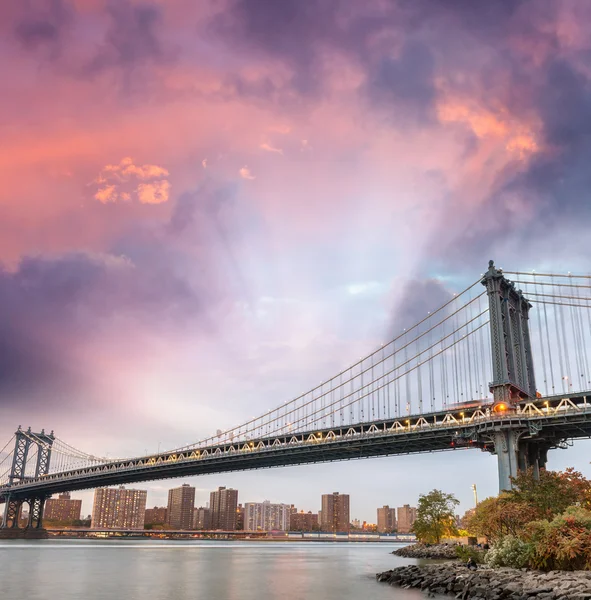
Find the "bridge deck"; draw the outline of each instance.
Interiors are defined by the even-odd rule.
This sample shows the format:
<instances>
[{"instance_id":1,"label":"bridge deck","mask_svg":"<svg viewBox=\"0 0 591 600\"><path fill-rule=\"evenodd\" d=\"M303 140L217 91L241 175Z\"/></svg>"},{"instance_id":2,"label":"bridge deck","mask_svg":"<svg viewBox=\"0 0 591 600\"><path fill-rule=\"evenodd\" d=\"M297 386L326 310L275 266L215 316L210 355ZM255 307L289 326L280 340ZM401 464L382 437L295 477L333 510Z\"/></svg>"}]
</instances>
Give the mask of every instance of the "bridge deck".
<instances>
[{"instance_id":1,"label":"bridge deck","mask_svg":"<svg viewBox=\"0 0 591 600\"><path fill-rule=\"evenodd\" d=\"M390 419L341 427L333 427L301 433L277 436L164 453L109 463L61 473L55 473L34 479L28 479L0 489L0 502L5 501L7 496L22 498L33 495L48 495L61 492L145 481L216 473L405 454L441 451L472 447L493 451L493 447L485 442L488 433L507 428L522 428L528 436L535 437L543 430L545 436L551 435L557 445L566 440L591 437L591 392L575 395L536 399L521 403L515 412L491 413L485 406L420 415L401 419Z\"/></svg>"}]
</instances>

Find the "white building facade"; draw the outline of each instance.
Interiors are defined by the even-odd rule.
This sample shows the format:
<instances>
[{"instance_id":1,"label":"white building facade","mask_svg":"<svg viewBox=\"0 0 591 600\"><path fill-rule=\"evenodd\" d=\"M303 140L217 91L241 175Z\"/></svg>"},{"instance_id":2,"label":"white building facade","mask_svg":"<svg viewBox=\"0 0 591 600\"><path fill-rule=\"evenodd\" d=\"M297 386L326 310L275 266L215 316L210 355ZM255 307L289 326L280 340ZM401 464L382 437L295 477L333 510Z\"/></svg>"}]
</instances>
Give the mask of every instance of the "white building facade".
<instances>
[{"instance_id":1,"label":"white building facade","mask_svg":"<svg viewBox=\"0 0 591 600\"><path fill-rule=\"evenodd\" d=\"M261 503L246 503L244 510L244 531L288 531L290 524L290 512L291 508L289 504L273 504L269 501L265 501Z\"/></svg>"}]
</instances>

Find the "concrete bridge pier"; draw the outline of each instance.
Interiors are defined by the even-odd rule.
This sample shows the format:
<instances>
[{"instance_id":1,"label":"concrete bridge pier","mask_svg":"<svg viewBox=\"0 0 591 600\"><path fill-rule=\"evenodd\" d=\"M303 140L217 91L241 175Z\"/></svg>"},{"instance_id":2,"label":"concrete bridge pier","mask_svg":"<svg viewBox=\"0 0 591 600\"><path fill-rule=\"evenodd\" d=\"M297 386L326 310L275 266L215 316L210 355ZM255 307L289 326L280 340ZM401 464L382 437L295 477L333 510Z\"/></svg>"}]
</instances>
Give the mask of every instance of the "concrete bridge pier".
<instances>
[{"instance_id":1,"label":"concrete bridge pier","mask_svg":"<svg viewBox=\"0 0 591 600\"><path fill-rule=\"evenodd\" d=\"M549 441L537 436L531 437L529 430L507 428L496 431L493 436L494 450L498 460L499 486L500 491L512 489L511 478L517 476L519 472L532 468L536 479L539 479L540 468L545 468L547 461L547 453L551 445Z\"/></svg>"}]
</instances>

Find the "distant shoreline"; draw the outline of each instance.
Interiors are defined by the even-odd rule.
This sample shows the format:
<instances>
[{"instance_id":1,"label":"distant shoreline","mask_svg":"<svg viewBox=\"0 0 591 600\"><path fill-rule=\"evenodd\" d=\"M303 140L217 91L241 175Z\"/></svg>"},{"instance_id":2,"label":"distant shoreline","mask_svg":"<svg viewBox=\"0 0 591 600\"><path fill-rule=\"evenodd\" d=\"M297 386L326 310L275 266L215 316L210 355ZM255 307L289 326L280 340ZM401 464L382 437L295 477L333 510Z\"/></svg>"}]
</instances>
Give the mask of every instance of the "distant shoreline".
<instances>
[{"instance_id":1,"label":"distant shoreline","mask_svg":"<svg viewBox=\"0 0 591 600\"><path fill-rule=\"evenodd\" d=\"M202 534L193 531L163 532L156 532L152 530L142 531L95 531L73 530L47 530L50 539L128 540L145 540L188 541L277 542L283 543L302 542L360 543L389 543L408 544L414 542L413 538L359 533L348 534L310 533L300 534L292 531L286 535L269 535L265 532L252 532L252 534L246 534L242 532L210 532Z\"/></svg>"}]
</instances>

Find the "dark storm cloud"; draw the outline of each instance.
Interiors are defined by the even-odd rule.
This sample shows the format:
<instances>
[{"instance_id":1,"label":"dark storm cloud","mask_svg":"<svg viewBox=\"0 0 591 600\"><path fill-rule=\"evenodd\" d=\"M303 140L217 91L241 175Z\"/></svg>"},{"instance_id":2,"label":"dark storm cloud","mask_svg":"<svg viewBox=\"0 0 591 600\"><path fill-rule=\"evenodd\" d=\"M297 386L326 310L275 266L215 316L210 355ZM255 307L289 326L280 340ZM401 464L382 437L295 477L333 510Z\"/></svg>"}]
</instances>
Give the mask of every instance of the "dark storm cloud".
<instances>
[{"instance_id":1,"label":"dark storm cloud","mask_svg":"<svg viewBox=\"0 0 591 600\"><path fill-rule=\"evenodd\" d=\"M323 2L301 2L297 0L286 0L279 2L264 0L238 0L231 4L228 10L215 18L212 29L230 43L255 53L280 59L293 66L296 70L295 83L300 91L308 91L315 86L317 73L314 63L319 49L318 45L323 39L330 43L340 35L336 20L336 14L339 4L339 0L327 0Z\"/></svg>"},{"instance_id":2,"label":"dark storm cloud","mask_svg":"<svg viewBox=\"0 0 591 600\"><path fill-rule=\"evenodd\" d=\"M502 246L502 240L520 237L526 246L530 235L550 238L557 229L591 227L591 94L591 80L564 59L551 58L536 75L536 81L531 83L532 105L542 124L542 137L539 150L523 165L520 161L509 165L499 173L487 201L476 210L469 209L462 236L452 239L444 235L433 241L440 251L447 250L458 260L465 261L467 248L472 256L487 256L493 248Z\"/></svg>"},{"instance_id":3,"label":"dark storm cloud","mask_svg":"<svg viewBox=\"0 0 591 600\"><path fill-rule=\"evenodd\" d=\"M208 179L199 189L194 192L185 192L177 200L169 222L168 229L171 233L178 234L195 225L199 219L205 216L212 217L217 217L226 206L232 205L235 199L236 187L234 184L229 184L219 185Z\"/></svg>"},{"instance_id":4,"label":"dark storm cloud","mask_svg":"<svg viewBox=\"0 0 591 600\"><path fill-rule=\"evenodd\" d=\"M24 258L16 271L0 270L0 399L7 398L6 394L30 391L49 384L64 388L81 383L87 374L77 372L76 353L96 333L112 327L114 323L139 324L154 331L184 324L202 308L202 300L188 283L174 273L170 266L154 261L152 256L145 256L143 262L133 263L126 259L107 255L90 255L78 253L54 258Z\"/></svg>"},{"instance_id":5,"label":"dark storm cloud","mask_svg":"<svg viewBox=\"0 0 591 600\"><path fill-rule=\"evenodd\" d=\"M512 20L521 7L528 4L532 0L497 0L493 2L481 2L469 0L447 0L443 2L436 0L398 0L398 4L408 24L414 27L428 23L436 23L443 18L448 26L452 20L466 30L472 31L475 35L491 37L505 36ZM549 0L535 0L540 5L547 4Z\"/></svg>"},{"instance_id":6,"label":"dark storm cloud","mask_svg":"<svg viewBox=\"0 0 591 600\"><path fill-rule=\"evenodd\" d=\"M127 0L109 0L101 10L107 21L107 26L98 45L85 41L81 47L78 40L88 40L82 28L89 26L82 21L73 3L68 0L42 0L34 2L28 0L4 17L13 21L14 35L23 47L32 52L43 49L51 60L51 66L67 74L83 78L96 75L108 69L118 69L129 72L135 68L149 64L170 62L176 56L167 45L162 43L159 35L162 19L161 9L155 5Z\"/></svg>"},{"instance_id":7,"label":"dark storm cloud","mask_svg":"<svg viewBox=\"0 0 591 600\"><path fill-rule=\"evenodd\" d=\"M423 319L431 312L439 308L452 298L452 294L441 281L431 278L426 279L412 279L405 283L403 291L393 311L393 316L389 331L392 338L397 336Z\"/></svg>"},{"instance_id":8,"label":"dark storm cloud","mask_svg":"<svg viewBox=\"0 0 591 600\"><path fill-rule=\"evenodd\" d=\"M591 83L588 77L579 72L565 60L553 59L546 66L543 79L537 91L537 112L543 124L544 148L533 157L526 169L510 175L503 183L497 197L504 195L523 197L536 204L537 209L538 227L554 227L572 222L578 225L585 223L591 225L591 126Z\"/></svg>"},{"instance_id":9,"label":"dark storm cloud","mask_svg":"<svg viewBox=\"0 0 591 600\"><path fill-rule=\"evenodd\" d=\"M86 67L85 72L92 74L99 72L107 68L118 67L124 69L128 69L148 63L164 62L170 59L170 55L163 46L158 36L158 30L162 16L159 8L149 4L133 3L128 0L113 0L107 4L106 11L110 19L110 23L105 35L103 44L96 55Z\"/></svg>"},{"instance_id":10,"label":"dark storm cloud","mask_svg":"<svg viewBox=\"0 0 591 600\"><path fill-rule=\"evenodd\" d=\"M425 44L414 41L405 44L398 58L385 58L380 61L379 65L375 70L369 83L369 94L376 103L390 106L392 110L392 117L396 117L399 123L401 114L400 109L404 109L402 114L424 123L434 119L434 102L436 94L434 82L434 60L431 52Z\"/></svg>"},{"instance_id":11,"label":"dark storm cloud","mask_svg":"<svg viewBox=\"0 0 591 600\"><path fill-rule=\"evenodd\" d=\"M385 16L392 12L392 6L371 3L364 5L336 0L312 0L308 2L293 0L274 2L267 0L238 0L231 3L227 11L215 17L210 29L230 46L257 56L282 61L294 70L289 90L306 96L321 93L323 84L322 53L323 49L336 49L351 58L365 62L369 59L368 44L370 38L387 27L389 23ZM248 95L252 93L252 84L247 82L239 83L239 78L233 77L232 81L237 92L243 91Z\"/></svg>"},{"instance_id":12,"label":"dark storm cloud","mask_svg":"<svg viewBox=\"0 0 591 600\"><path fill-rule=\"evenodd\" d=\"M39 2L24 1L19 8L19 12L14 27L14 33L19 42L27 49L36 50L42 46L54 53L58 51L66 28L70 23L73 15L73 10L61 0L43 0Z\"/></svg>"}]
</instances>

